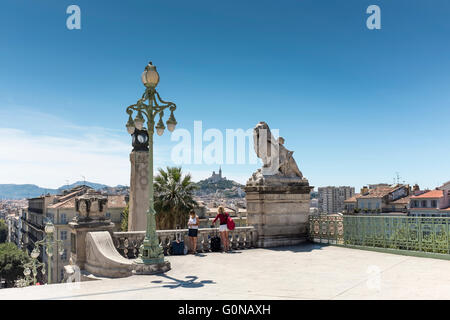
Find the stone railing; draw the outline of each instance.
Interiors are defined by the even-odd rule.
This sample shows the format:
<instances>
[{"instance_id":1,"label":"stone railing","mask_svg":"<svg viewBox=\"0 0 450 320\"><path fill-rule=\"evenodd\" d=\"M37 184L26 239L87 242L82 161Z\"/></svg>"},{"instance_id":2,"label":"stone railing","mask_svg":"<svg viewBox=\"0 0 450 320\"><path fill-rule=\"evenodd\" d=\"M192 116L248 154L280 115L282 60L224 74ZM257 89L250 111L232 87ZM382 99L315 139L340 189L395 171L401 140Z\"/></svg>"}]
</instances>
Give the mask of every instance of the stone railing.
<instances>
[{"instance_id":1,"label":"stone railing","mask_svg":"<svg viewBox=\"0 0 450 320\"><path fill-rule=\"evenodd\" d=\"M139 231L135 232L113 232L113 242L119 253L123 256L130 259L137 258L139 254L139 249L145 237L145 231ZM229 232L230 243L231 249L247 249L256 247L257 235L256 230L252 227L236 227L234 230ZM177 239L184 240L185 246L189 247L188 229L179 229L177 230L157 230L157 234L165 255L169 255L172 241ZM219 235L218 228L200 228L198 232L197 243L197 252L211 252L211 238L216 235Z\"/></svg>"}]
</instances>

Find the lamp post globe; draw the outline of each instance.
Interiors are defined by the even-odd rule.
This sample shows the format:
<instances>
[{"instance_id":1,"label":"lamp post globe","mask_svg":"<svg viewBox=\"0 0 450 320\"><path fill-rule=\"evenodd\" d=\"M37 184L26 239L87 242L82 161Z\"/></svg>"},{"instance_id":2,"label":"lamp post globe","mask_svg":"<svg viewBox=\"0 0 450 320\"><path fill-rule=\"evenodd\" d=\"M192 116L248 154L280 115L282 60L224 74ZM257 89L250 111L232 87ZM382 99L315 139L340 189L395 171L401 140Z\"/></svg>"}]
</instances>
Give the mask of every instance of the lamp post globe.
<instances>
[{"instance_id":1,"label":"lamp post globe","mask_svg":"<svg viewBox=\"0 0 450 320\"><path fill-rule=\"evenodd\" d=\"M55 229L54 225L50 222L52 221L48 221L45 226L45 230L44 228L46 234L53 234Z\"/></svg>"},{"instance_id":2,"label":"lamp post globe","mask_svg":"<svg viewBox=\"0 0 450 320\"><path fill-rule=\"evenodd\" d=\"M157 84L158 86L159 80L160 78L155 66L150 62L149 62L141 76L142 83L147 87L152 88L156 88Z\"/></svg>"},{"instance_id":3,"label":"lamp post globe","mask_svg":"<svg viewBox=\"0 0 450 320\"><path fill-rule=\"evenodd\" d=\"M28 268L25 268L23 273L24 273L25 276L29 276L31 274L31 270L27 267Z\"/></svg>"},{"instance_id":4,"label":"lamp post globe","mask_svg":"<svg viewBox=\"0 0 450 320\"><path fill-rule=\"evenodd\" d=\"M128 121L126 125L127 130L130 135L132 135L134 133L135 129L136 128L133 120L131 116L131 113L128 120Z\"/></svg>"},{"instance_id":5,"label":"lamp post globe","mask_svg":"<svg viewBox=\"0 0 450 320\"><path fill-rule=\"evenodd\" d=\"M40 253L38 249L37 251L36 247L31 253L31 257L34 259L38 258Z\"/></svg>"}]
</instances>

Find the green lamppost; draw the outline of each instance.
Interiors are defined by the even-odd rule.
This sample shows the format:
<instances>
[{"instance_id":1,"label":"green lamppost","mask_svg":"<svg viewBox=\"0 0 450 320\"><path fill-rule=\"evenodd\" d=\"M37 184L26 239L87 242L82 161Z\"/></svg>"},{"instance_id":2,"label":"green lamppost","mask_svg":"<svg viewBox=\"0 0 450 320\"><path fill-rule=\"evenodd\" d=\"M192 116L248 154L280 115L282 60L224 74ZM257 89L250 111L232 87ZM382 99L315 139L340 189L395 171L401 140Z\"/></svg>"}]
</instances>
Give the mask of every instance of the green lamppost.
<instances>
[{"instance_id":1,"label":"green lamppost","mask_svg":"<svg viewBox=\"0 0 450 320\"><path fill-rule=\"evenodd\" d=\"M159 136L163 134L165 127L162 119L165 111L168 107L170 111L170 116L166 123L167 127L170 132L174 130L177 123L173 113L177 106L173 103L162 100L159 94L155 89L159 81L159 75L151 61L146 67L141 78L143 83L146 88L142 98L138 100L136 104L131 105L127 107L126 111L129 116L126 126L129 134L133 134L135 129L142 130L145 122L144 115L147 121L147 128L149 140L149 151L148 169L149 193L148 197L149 201L149 208L147 212L147 217L146 236L140 248L140 253L137 262L149 265L164 263L164 256L162 247L160 246L156 231L156 224L154 204L153 165L153 140L154 128ZM159 115L159 120L155 127L155 117ZM133 121L132 115L135 111L137 114Z\"/></svg>"},{"instance_id":2,"label":"green lamppost","mask_svg":"<svg viewBox=\"0 0 450 320\"><path fill-rule=\"evenodd\" d=\"M25 277L25 278L21 279L16 282L16 286L19 287L25 287L31 285L36 285L37 282L38 268L42 268L41 269L42 274L45 274L45 264L38 261L37 259L40 255L40 251L35 247L31 253L30 255L31 257L31 261L23 265L24 269L23 273Z\"/></svg>"},{"instance_id":3,"label":"green lamppost","mask_svg":"<svg viewBox=\"0 0 450 320\"><path fill-rule=\"evenodd\" d=\"M52 265L53 249L56 244L58 253L62 256L64 253L63 241L61 240L54 239L55 228L52 222L49 220L46 224L44 229L46 236L41 240L35 242L35 247L31 254L32 258L36 259L40 254L39 245L45 246L45 250L47 255L47 261L48 273L47 271L48 278L47 283L50 284L52 283Z\"/></svg>"}]
</instances>

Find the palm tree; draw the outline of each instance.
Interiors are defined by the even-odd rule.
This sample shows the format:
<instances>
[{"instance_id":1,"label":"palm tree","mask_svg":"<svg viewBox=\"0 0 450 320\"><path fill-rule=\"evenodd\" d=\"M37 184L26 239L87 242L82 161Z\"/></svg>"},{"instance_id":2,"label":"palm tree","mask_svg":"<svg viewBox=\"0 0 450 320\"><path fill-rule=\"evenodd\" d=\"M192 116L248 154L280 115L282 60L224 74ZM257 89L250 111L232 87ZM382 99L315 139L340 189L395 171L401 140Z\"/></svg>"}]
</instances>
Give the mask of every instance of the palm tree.
<instances>
[{"instance_id":1,"label":"palm tree","mask_svg":"<svg viewBox=\"0 0 450 320\"><path fill-rule=\"evenodd\" d=\"M159 173L154 180L154 196L155 204L157 229L175 229L177 225L183 227L186 225L189 211L197 206L197 202L193 198L193 193L197 186L192 182L190 174L182 175L181 167L167 167L166 171L160 168L158 169Z\"/></svg>"}]
</instances>

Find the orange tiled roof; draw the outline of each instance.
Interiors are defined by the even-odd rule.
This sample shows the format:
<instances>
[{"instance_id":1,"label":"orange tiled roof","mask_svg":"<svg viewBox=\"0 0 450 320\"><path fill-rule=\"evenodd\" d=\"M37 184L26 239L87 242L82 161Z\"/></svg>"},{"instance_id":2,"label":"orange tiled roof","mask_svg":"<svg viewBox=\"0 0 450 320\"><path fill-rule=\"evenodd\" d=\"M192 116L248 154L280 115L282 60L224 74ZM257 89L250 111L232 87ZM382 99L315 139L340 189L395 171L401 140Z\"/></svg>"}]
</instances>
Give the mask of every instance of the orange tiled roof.
<instances>
[{"instance_id":1,"label":"orange tiled roof","mask_svg":"<svg viewBox=\"0 0 450 320\"><path fill-rule=\"evenodd\" d=\"M50 208L54 208L58 209L63 208L74 208L75 206L75 197L73 197L69 199L61 202L56 203L48 207Z\"/></svg>"},{"instance_id":2,"label":"orange tiled roof","mask_svg":"<svg viewBox=\"0 0 450 320\"><path fill-rule=\"evenodd\" d=\"M432 190L419 195L413 196L412 195L411 199L431 198L440 198L444 196L443 190Z\"/></svg>"},{"instance_id":3,"label":"orange tiled roof","mask_svg":"<svg viewBox=\"0 0 450 320\"><path fill-rule=\"evenodd\" d=\"M344 199L344 203L348 203L357 202L357 198L359 198L360 194L358 193L356 194L352 197L345 200Z\"/></svg>"},{"instance_id":4,"label":"orange tiled roof","mask_svg":"<svg viewBox=\"0 0 450 320\"><path fill-rule=\"evenodd\" d=\"M410 196L406 196L406 197L401 198L390 203L395 204L409 204L410 200Z\"/></svg>"},{"instance_id":5,"label":"orange tiled roof","mask_svg":"<svg viewBox=\"0 0 450 320\"><path fill-rule=\"evenodd\" d=\"M359 198L379 198L383 197L387 195L391 192L397 189L399 187L377 187L379 188L369 190L369 193L364 195L360 195Z\"/></svg>"}]
</instances>

